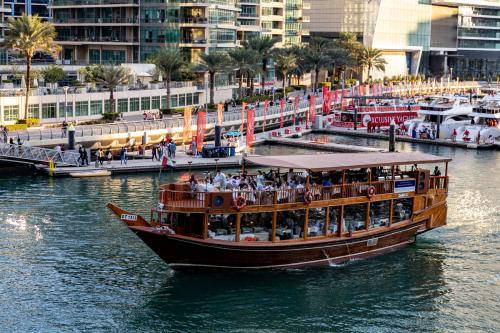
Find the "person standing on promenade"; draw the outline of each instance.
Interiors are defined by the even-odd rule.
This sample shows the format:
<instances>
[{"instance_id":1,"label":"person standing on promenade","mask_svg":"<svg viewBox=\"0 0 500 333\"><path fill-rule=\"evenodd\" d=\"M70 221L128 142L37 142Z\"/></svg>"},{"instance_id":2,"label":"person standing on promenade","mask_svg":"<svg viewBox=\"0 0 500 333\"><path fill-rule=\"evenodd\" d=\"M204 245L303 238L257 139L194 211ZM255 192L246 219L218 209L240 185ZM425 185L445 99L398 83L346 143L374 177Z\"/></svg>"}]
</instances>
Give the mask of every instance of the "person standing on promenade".
<instances>
[{"instance_id":1,"label":"person standing on promenade","mask_svg":"<svg viewBox=\"0 0 500 333\"><path fill-rule=\"evenodd\" d=\"M168 146L169 156L171 156L172 159L175 159L176 150L176 146L174 142L172 141L171 141Z\"/></svg>"},{"instance_id":2,"label":"person standing on promenade","mask_svg":"<svg viewBox=\"0 0 500 333\"><path fill-rule=\"evenodd\" d=\"M112 158L112 154L110 149L108 149L106 153L107 164L111 164Z\"/></svg>"},{"instance_id":3,"label":"person standing on promenade","mask_svg":"<svg viewBox=\"0 0 500 333\"><path fill-rule=\"evenodd\" d=\"M155 161L157 158L157 149L156 145L153 145L152 148L152 161Z\"/></svg>"},{"instance_id":4,"label":"person standing on promenade","mask_svg":"<svg viewBox=\"0 0 500 333\"><path fill-rule=\"evenodd\" d=\"M126 157L127 152L127 148L125 146L121 148L120 155L120 164L125 164L126 166L127 162L127 155Z\"/></svg>"},{"instance_id":5,"label":"person standing on promenade","mask_svg":"<svg viewBox=\"0 0 500 333\"><path fill-rule=\"evenodd\" d=\"M78 157L77 162L80 164L78 165L83 165L83 148L80 144L79 150L78 148L79 158Z\"/></svg>"},{"instance_id":6,"label":"person standing on promenade","mask_svg":"<svg viewBox=\"0 0 500 333\"><path fill-rule=\"evenodd\" d=\"M61 138L63 138L67 136L68 123L65 121L63 121L62 126L62 131Z\"/></svg>"},{"instance_id":7,"label":"person standing on promenade","mask_svg":"<svg viewBox=\"0 0 500 333\"><path fill-rule=\"evenodd\" d=\"M86 165L87 166L89 165L88 154L86 149L83 149L82 156L82 166Z\"/></svg>"}]
</instances>

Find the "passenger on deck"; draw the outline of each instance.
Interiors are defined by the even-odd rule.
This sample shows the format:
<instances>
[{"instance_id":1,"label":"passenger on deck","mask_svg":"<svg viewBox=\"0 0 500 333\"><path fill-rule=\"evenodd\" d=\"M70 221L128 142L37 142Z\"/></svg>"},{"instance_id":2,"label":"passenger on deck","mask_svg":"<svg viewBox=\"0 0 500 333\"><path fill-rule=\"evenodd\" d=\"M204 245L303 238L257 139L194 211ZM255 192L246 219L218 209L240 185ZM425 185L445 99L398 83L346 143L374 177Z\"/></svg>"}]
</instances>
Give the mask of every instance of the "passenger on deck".
<instances>
[{"instance_id":1,"label":"passenger on deck","mask_svg":"<svg viewBox=\"0 0 500 333\"><path fill-rule=\"evenodd\" d=\"M441 172L438 167L439 166L435 166L434 173L433 171L433 176L441 176Z\"/></svg>"}]
</instances>

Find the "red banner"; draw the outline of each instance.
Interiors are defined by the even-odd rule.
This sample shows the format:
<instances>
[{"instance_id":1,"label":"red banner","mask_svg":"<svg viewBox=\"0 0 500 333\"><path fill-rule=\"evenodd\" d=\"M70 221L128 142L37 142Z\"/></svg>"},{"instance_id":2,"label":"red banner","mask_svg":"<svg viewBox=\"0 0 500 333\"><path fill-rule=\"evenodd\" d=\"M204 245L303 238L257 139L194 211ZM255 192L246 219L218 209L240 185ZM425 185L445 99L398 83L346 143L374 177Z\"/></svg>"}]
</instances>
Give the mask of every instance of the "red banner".
<instances>
[{"instance_id":1,"label":"red banner","mask_svg":"<svg viewBox=\"0 0 500 333\"><path fill-rule=\"evenodd\" d=\"M263 119L263 123L262 128L263 126L263 132L265 132L266 119L268 108L269 103L267 99L264 102L264 108Z\"/></svg>"},{"instance_id":2,"label":"red banner","mask_svg":"<svg viewBox=\"0 0 500 333\"><path fill-rule=\"evenodd\" d=\"M191 130L192 122L192 109L188 107L184 109L184 120L183 139L183 144L186 142L190 142L192 134Z\"/></svg>"},{"instance_id":3,"label":"red banner","mask_svg":"<svg viewBox=\"0 0 500 333\"><path fill-rule=\"evenodd\" d=\"M358 88L358 96L364 96L364 87L363 85L359 85Z\"/></svg>"},{"instance_id":4,"label":"red banner","mask_svg":"<svg viewBox=\"0 0 500 333\"><path fill-rule=\"evenodd\" d=\"M358 126L363 127L369 123L373 126L389 126L393 118L396 124L399 124L410 119L416 118L418 114L412 111L413 112L396 112L388 113L390 112L385 113L381 112L366 114L358 115L359 119Z\"/></svg>"},{"instance_id":5,"label":"red banner","mask_svg":"<svg viewBox=\"0 0 500 333\"><path fill-rule=\"evenodd\" d=\"M295 96L294 100L293 109L293 125L297 124L296 123L296 114L299 102L299 96Z\"/></svg>"},{"instance_id":6,"label":"red banner","mask_svg":"<svg viewBox=\"0 0 500 333\"><path fill-rule=\"evenodd\" d=\"M255 120L254 115L254 110L252 107L247 113L247 120L246 139L246 146L250 148L255 140L254 131L255 124L254 123Z\"/></svg>"},{"instance_id":7,"label":"red banner","mask_svg":"<svg viewBox=\"0 0 500 333\"><path fill-rule=\"evenodd\" d=\"M316 96L314 95L312 96L311 97L309 103L309 120L312 122L314 122L315 116Z\"/></svg>"},{"instance_id":8,"label":"red banner","mask_svg":"<svg viewBox=\"0 0 500 333\"><path fill-rule=\"evenodd\" d=\"M247 104L246 102L242 102L241 117L241 119L240 132L243 133L245 118L245 111Z\"/></svg>"},{"instance_id":9,"label":"red banner","mask_svg":"<svg viewBox=\"0 0 500 333\"><path fill-rule=\"evenodd\" d=\"M280 128L283 128L283 115L285 102L283 98L280 101Z\"/></svg>"},{"instance_id":10,"label":"red banner","mask_svg":"<svg viewBox=\"0 0 500 333\"><path fill-rule=\"evenodd\" d=\"M326 114L327 110L327 105L328 93L327 88L325 85L322 90L322 114Z\"/></svg>"},{"instance_id":11,"label":"red banner","mask_svg":"<svg viewBox=\"0 0 500 333\"><path fill-rule=\"evenodd\" d=\"M331 105L333 97L333 92L329 91L331 92L328 92L326 100L326 115L329 115L331 110Z\"/></svg>"},{"instance_id":12,"label":"red banner","mask_svg":"<svg viewBox=\"0 0 500 333\"><path fill-rule=\"evenodd\" d=\"M223 104L221 103L220 102L217 106L217 117L218 125L222 125L223 121Z\"/></svg>"},{"instance_id":13,"label":"red banner","mask_svg":"<svg viewBox=\"0 0 500 333\"><path fill-rule=\"evenodd\" d=\"M334 95L334 102L333 100L334 107L334 109L338 101L339 91L337 90L335 90Z\"/></svg>"},{"instance_id":14,"label":"red banner","mask_svg":"<svg viewBox=\"0 0 500 333\"><path fill-rule=\"evenodd\" d=\"M346 98L347 96L347 89L343 89L342 92L341 106L341 110L344 110L347 104Z\"/></svg>"},{"instance_id":15,"label":"red banner","mask_svg":"<svg viewBox=\"0 0 500 333\"><path fill-rule=\"evenodd\" d=\"M196 143L197 151L201 153L203 145L205 130L206 126L206 112L198 112L197 119L197 132Z\"/></svg>"}]
</instances>

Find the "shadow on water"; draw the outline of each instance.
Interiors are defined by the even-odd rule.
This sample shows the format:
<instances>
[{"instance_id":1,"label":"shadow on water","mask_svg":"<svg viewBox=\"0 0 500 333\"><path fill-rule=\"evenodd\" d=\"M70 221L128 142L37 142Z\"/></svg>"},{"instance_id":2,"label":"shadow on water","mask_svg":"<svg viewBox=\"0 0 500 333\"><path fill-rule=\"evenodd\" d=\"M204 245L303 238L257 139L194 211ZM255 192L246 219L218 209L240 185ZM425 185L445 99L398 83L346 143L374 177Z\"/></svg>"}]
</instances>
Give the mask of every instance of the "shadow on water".
<instances>
[{"instance_id":1,"label":"shadow on water","mask_svg":"<svg viewBox=\"0 0 500 333\"><path fill-rule=\"evenodd\" d=\"M440 312L436 308L446 303L449 290L443 279L443 263L446 249L437 241L425 241L420 245L415 245L389 255L367 260L358 260L343 266L280 271L255 271L212 273L192 273L176 272L165 278L162 285L154 290L138 315L130 317L127 326L138 330L175 331L178 326L188 329L227 331L261 331L265 328L273 332L325 331L340 330L344 332L390 332L415 329L421 332L433 332L437 330L434 324ZM149 317L154 327L144 321L144 316ZM422 311L428 315L421 319Z\"/></svg>"}]
</instances>

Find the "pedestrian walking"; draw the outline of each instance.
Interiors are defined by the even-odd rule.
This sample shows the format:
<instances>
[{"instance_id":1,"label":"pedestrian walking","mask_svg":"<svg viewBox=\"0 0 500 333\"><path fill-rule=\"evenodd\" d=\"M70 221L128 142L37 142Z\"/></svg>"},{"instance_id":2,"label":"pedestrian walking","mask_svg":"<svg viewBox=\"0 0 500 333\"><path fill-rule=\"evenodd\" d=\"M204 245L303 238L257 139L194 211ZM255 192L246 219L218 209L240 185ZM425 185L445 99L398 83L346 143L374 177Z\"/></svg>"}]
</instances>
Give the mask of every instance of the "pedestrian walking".
<instances>
[{"instance_id":1,"label":"pedestrian walking","mask_svg":"<svg viewBox=\"0 0 500 333\"><path fill-rule=\"evenodd\" d=\"M153 145L152 150L152 161L156 160L157 158L157 149L156 145Z\"/></svg>"},{"instance_id":2,"label":"pedestrian walking","mask_svg":"<svg viewBox=\"0 0 500 333\"><path fill-rule=\"evenodd\" d=\"M106 157L107 159L107 164L111 164L112 158L112 154L109 148L107 151Z\"/></svg>"},{"instance_id":3,"label":"pedestrian walking","mask_svg":"<svg viewBox=\"0 0 500 333\"><path fill-rule=\"evenodd\" d=\"M174 142L172 140L169 145L169 156L173 159L175 159L176 150L176 146Z\"/></svg>"},{"instance_id":4,"label":"pedestrian walking","mask_svg":"<svg viewBox=\"0 0 500 333\"><path fill-rule=\"evenodd\" d=\"M65 121L63 121L62 126L62 131L61 138L66 137L67 135L68 123Z\"/></svg>"},{"instance_id":5,"label":"pedestrian walking","mask_svg":"<svg viewBox=\"0 0 500 333\"><path fill-rule=\"evenodd\" d=\"M122 147L120 153L120 164L125 164L126 166L127 162L127 158L126 153L127 155L127 149L126 147Z\"/></svg>"},{"instance_id":6,"label":"pedestrian walking","mask_svg":"<svg viewBox=\"0 0 500 333\"><path fill-rule=\"evenodd\" d=\"M101 166L103 165L104 159L104 152L102 148L101 147L98 151L98 161Z\"/></svg>"},{"instance_id":7,"label":"pedestrian walking","mask_svg":"<svg viewBox=\"0 0 500 333\"><path fill-rule=\"evenodd\" d=\"M164 143L162 140L163 143L160 143L158 146L158 160L161 160L162 157L164 152L163 153Z\"/></svg>"},{"instance_id":8,"label":"pedestrian walking","mask_svg":"<svg viewBox=\"0 0 500 333\"><path fill-rule=\"evenodd\" d=\"M86 149L83 149L82 158L82 165L86 165L87 166L89 165L88 154Z\"/></svg>"},{"instance_id":9,"label":"pedestrian walking","mask_svg":"<svg viewBox=\"0 0 500 333\"><path fill-rule=\"evenodd\" d=\"M80 166L83 165L83 149L81 145L78 150L79 155L79 159L78 157L77 161Z\"/></svg>"}]
</instances>

